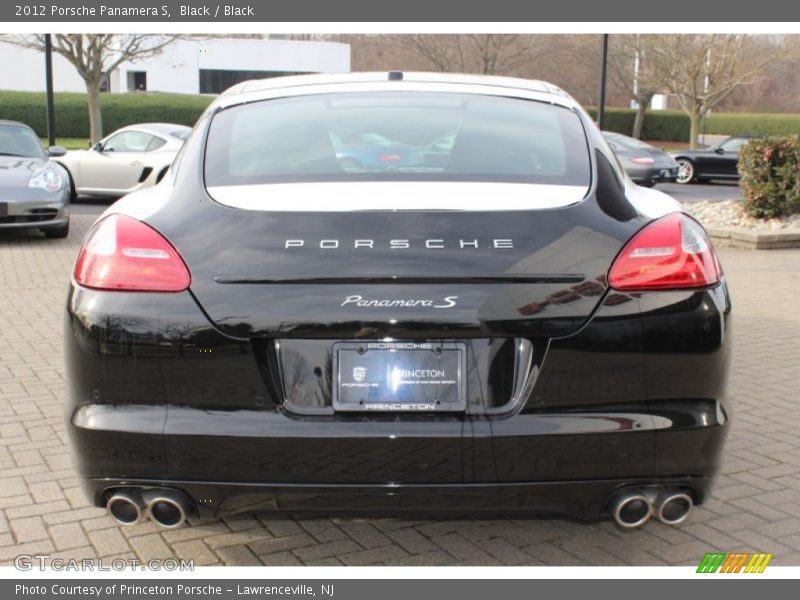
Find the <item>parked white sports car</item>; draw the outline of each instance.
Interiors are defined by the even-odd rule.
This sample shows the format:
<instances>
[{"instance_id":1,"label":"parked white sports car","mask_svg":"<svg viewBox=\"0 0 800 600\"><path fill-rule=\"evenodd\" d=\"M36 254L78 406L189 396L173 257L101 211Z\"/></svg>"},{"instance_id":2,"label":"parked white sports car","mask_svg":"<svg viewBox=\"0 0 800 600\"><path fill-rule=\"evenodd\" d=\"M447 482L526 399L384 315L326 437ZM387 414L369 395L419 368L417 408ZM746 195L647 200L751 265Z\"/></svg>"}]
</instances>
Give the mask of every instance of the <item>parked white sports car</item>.
<instances>
[{"instance_id":1,"label":"parked white sports car","mask_svg":"<svg viewBox=\"0 0 800 600\"><path fill-rule=\"evenodd\" d=\"M127 126L114 132L87 150L71 151L57 160L69 171L72 195L111 196L118 197L142 188L154 185L162 179L192 129L182 125L163 123L150 123Z\"/></svg>"}]
</instances>

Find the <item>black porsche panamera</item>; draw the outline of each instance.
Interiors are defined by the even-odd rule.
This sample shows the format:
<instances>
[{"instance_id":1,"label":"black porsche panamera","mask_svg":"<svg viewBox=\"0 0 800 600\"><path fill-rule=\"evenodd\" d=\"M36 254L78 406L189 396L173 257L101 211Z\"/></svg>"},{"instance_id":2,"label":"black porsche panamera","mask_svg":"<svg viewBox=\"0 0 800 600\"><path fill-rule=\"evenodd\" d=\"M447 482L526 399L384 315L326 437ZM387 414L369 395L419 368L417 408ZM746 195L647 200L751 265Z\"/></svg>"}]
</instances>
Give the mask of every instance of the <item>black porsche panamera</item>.
<instances>
[{"instance_id":1,"label":"black porsche panamera","mask_svg":"<svg viewBox=\"0 0 800 600\"><path fill-rule=\"evenodd\" d=\"M702 227L662 193L638 187L627 178L596 126L573 99L550 84L515 79L433 74L381 73L294 77L242 83L220 96L202 116L162 184L119 200L88 232L73 272L65 321L69 430L82 480L92 502L126 525L148 516L164 527L178 527L187 516L269 509L293 512L514 511L568 515L588 520L612 517L625 528L642 525L652 516L677 525L707 496L719 464L731 414L725 391L730 352L730 302L723 273ZM412 165L381 154L367 166L341 165L332 142L373 137L420 153L445 136L453 143Z\"/></svg>"}]
</instances>

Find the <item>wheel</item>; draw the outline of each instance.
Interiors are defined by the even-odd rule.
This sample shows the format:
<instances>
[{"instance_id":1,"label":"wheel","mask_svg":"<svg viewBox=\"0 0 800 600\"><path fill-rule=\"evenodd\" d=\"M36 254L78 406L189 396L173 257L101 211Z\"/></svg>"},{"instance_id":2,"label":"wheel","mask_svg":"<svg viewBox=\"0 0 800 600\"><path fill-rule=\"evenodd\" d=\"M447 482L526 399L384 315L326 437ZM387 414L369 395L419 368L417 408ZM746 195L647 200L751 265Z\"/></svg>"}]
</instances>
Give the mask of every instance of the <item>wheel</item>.
<instances>
[{"instance_id":1,"label":"wheel","mask_svg":"<svg viewBox=\"0 0 800 600\"><path fill-rule=\"evenodd\" d=\"M679 169L676 181L681 184L687 184L692 182L695 178L695 165L690 159L684 158L678 158L677 161L679 165Z\"/></svg>"},{"instance_id":2,"label":"wheel","mask_svg":"<svg viewBox=\"0 0 800 600\"><path fill-rule=\"evenodd\" d=\"M68 237L69 231L69 221L64 225L59 227L53 228L44 228L41 230L47 238L52 239L63 239Z\"/></svg>"}]
</instances>

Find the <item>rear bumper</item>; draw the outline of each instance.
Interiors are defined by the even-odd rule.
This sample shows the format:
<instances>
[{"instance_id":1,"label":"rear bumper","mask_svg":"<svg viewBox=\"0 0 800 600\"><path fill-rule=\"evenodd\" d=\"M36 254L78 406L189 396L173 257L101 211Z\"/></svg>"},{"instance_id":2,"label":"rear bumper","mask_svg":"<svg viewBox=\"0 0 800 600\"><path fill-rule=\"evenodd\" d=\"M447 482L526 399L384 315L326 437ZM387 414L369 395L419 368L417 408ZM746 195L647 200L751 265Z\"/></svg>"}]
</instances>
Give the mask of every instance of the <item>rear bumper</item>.
<instances>
[{"instance_id":1,"label":"rear bumper","mask_svg":"<svg viewBox=\"0 0 800 600\"><path fill-rule=\"evenodd\" d=\"M642 485L670 485L691 489L696 504L704 502L721 459L729 422L717 402L667 403L658 414L610 411L518 418L490 431L474 426L473 436L462 434L462 424L398 427L396 423L297 423L276 412L237 411L230 414L198 410L157 407L82 407L72 416L70 430L88 497L98 506L104 506L110 489L128 486L168 487L185 491L203 515L216 516L248 510L376 512L460 511L464 512L507 511L565 515L588 520L607 517L606 500L620 488ZM469 454L485 452L485 444L496 444L504 453L500 460L510 468L499 479L487 470L488 459L470 459ZM396 474L403 463L409 475L426 472L430 481L400 482L380 480L389 463ZM452 465L461 464L496 479L483 482L476 471L471 482Z\"/></svg>"},{"instance_id":2,"label":"rear bumper","mask_svg":"<svg viewBox=\"0 0 800 600\"><path fill-rule=\"evenodd\" d=\"M68 381L67 422L78 469L93 503L103 506L107 489L128 485L164 486L184 490L204 513L219 514L248 510L335 511L500 510L566 514L588 520L604 516L608 496L625 485L672 484L690 487L697 503L703 502L720 464L730 416L725 385L730 354L729 299L724 284L706 290L629 295L609 293L587 325L570 336L549 339L532 388L511 414L391 415L292 414L258 356L259 344L225 336L208 322L189 293L173 295L122 294L73 288L69 296L65 335ZM295 338L298 361L305 342L323 348L331 341ZM317 360L308 360L308 371L315 377ZM480 389L480 377L469 385Z\"/></svg>"},{"instance_id":3,"label":"rear bumper","mask_svg":"<svg viewBox=\"0 0 800 600\"><path fill-rule=\"evenodd\" d=\"M618 489L651 485L675 487L689 490L699 505L707 495L712 480L705 477L683 477L679 478L656 478L539 482L521 482L505 484L397 485L340 485L237 483L222 481L197 481L109 478L82 480L86 494L96 506L103 507L113 490L122 487L152 487L178 489L186 493L192 501L198 518L217 518L237 513L265 511L287 513L367 515L464 514L506 514L549 515L595 521L609 518L606 502Z\"/></svg>"}]
</instances>

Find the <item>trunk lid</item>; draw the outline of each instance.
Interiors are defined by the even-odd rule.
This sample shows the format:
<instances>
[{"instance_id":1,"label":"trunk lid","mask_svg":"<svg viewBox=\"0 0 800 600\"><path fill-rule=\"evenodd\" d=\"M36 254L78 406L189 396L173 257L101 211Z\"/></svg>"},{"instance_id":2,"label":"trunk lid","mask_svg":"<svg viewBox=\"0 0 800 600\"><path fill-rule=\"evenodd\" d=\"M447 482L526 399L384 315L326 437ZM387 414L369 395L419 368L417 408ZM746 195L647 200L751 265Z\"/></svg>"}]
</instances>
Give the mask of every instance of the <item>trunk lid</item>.
<instances>
[{"instance_id":1,"label":"trunk lid","mask_svg":"<svg viewBox=\"0 0 800 600\"><path fill-rule=\"evenodd\" d=\"M151 220L179 249L192 274L191 291L212 322L226 333L240 337L308 337L327 338L427 336L468 337L496 335L561 336L576 331L592 313L606 289L606 273L623 244L643 223L633 209L609 210L592 195L583 201L563 207L528 210L435 210L318 212L305 210L286 212L234 209L206 198L199 209L179 216L170 214L179 204L170 203ZM268 198L271 206L290 208L292 200L274 196ZM492 204L490 195L482 205Z\"/></svg>"}]
</instances>

